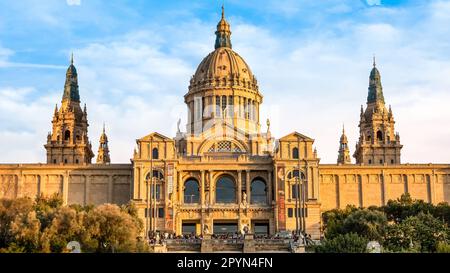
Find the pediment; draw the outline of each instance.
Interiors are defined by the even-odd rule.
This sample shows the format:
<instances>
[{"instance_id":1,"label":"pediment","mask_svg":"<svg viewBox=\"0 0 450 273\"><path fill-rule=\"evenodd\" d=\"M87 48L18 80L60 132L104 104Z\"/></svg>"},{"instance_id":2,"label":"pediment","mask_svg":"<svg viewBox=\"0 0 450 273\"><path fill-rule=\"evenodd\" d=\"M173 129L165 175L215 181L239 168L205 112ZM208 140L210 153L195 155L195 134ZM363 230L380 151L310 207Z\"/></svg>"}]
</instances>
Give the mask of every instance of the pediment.
<instances>
[{"instance_id":1,"label":"pediment","mask_svg":"<svg viewBox=\"0 0 450 273\"><path fill-rule=\"evenodd\" d=\"M297 141L301 140L302 141L312 142L315 140L307 136L302 134L295 131L279 139L281 141Z\"/></svg>"},{"instance_id":2,"label":"pediment","mask_svg":"<svg viewBox=\"0 0 450 273\"><path fill-rule=\"evenodd\" d=\"M152 133L137 140L140 141L157 141L155 142L162 141L173 141L172 139L159 133L155 132Z\"/></svg>"}]
</instances>

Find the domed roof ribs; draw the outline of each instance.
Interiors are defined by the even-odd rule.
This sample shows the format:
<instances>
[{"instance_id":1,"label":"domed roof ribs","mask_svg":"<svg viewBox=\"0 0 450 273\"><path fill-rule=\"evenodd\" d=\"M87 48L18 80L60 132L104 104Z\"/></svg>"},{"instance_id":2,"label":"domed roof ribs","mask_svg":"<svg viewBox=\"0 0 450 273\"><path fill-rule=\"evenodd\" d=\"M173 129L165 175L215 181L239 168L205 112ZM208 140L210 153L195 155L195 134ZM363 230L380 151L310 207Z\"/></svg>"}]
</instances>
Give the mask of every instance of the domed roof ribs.
<instances>
[{"instance_id":1,"label":"domed roof ribs","mask_svg":"<svg viewBox=\"0 0 450 273\"><path fill-rule=\"evenodd\" d=\"M376 66L376 61L374 55L373 62L373 68L370 74L369 87L369 89L367 101L368 105L370 103L382 102L384 105L384 98L381 81L381 76Z\"/></svg>"},{"instance_id":2,"label":"domed roof ribs","mask_svg":"<svg viewBox=\"0 0 450 273\"><path fill-rule=\"evenodd\" d=\"M80 102L79 89L78 84L77 71L73 63L73 54L72 52L71 59L71 63L67 70L63 96L62 101L67 100L75 102Z\"/></svg>"},{"instance_id":3,"label":"domed roof ribs","mask_svg":"<svg viewBox=\"0 0 450 273\"><path fill-rule=\"evenodd\" d=\"M230 26L228 22L226 21L225 17L224 6L222 6L222 17L217 26L217 31L214 33L216 34L215 49L222 47L225 47L232 48L231 39L231 35Z\"/></svg>"}]
</instances>

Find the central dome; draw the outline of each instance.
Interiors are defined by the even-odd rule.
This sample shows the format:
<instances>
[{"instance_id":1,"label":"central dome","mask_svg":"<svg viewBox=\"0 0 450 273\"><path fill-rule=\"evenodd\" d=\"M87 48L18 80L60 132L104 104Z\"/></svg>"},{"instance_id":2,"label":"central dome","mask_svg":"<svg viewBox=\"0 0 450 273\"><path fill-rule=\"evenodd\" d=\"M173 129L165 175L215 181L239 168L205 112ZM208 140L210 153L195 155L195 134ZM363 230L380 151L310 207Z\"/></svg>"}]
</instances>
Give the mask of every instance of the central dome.
<instances>
[{"instance_id":1,"label":"central dome","mask_svg":"<svg viewBox=\"0 0 450 273\"><path fill-rule=\"evenodd\" d=\"M226 87L243 88L258 93L258 88L256 79L252 73L250 68L241 56L232 50L230 25L226 20L224 16L224 11L222 8L222 17L217 26L215 46L215 50L206 56L201 62L191 80L189 88L189 92L193 93L204 90L208 88Z\"/></svg>"},{"instance_id":2,"label":"central dome","mask_svg":"<svg viewBox=\"0 0 450 273\"><path fill-rule=\"evenodd\" d=\"M263 97L259 91L257 81L250 68L241 56L232 50L231 38L231 28L224 16L224 10L222 6L222 17L217 26L215 45L215 50L207 55L200 63L195 73L191 78L188 93L184 96L188 109L188 113L187 132L191 134L198 134L206 131L217 125L221 126L226 123L250 134L259 134L260 130L259 117L259 107L262 102Z\"/></svg>"},{"instance_id":3,"label":"central dome","mask_svg":"<svg viewBox=\"0 0 450 273\"><path fill-rule=\"evenodd\" d=\"M254 78L250 68L241 56L235 52L231 48L225 47L218 47L215 51L211 52L208 56L204 58L198 67L193 78L196 83L200 82L206 79L227 78L231 80L237 78L241 80L253 82Z\"/></svg>"}]
</instances>

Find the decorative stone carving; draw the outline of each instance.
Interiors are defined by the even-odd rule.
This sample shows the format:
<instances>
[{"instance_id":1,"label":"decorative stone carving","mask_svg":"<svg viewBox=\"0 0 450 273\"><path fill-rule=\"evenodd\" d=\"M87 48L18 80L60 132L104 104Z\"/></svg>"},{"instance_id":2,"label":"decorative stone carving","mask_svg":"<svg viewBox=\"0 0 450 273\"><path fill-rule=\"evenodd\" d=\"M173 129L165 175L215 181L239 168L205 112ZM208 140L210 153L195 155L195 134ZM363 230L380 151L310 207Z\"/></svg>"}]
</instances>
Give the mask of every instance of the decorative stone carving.
<instances>
[{"instance_id":1,"label":"decorative stone carving","mask_svg":"<svg viewBox=\"0 0 450 273\"><path fill-rule=\"evenodd\" d=\"M242 204L243 206L247 206L247 196L246 192L243 192L242 197Z\"/></svg>"}]
</instances>

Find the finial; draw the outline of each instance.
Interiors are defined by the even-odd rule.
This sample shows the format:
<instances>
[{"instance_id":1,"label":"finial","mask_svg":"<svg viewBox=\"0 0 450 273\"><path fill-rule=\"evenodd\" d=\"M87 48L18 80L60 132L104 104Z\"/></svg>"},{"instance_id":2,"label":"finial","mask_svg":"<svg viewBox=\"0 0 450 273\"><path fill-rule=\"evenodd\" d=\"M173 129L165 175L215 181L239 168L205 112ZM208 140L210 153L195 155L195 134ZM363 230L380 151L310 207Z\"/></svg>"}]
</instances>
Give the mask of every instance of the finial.
<instances>
[{"instance_id":1,"label":"finial","mask_svg":"<svg viewBox=\"0 0 450 273\"><path fill-rule=\"evenodd\" d=\"M267 126L267 130L269 131L270 127L270 121L268 118L266 122Z\"/></svg>"},{"instance_id":2,"label":"finial","mask_svg":"<svg viewBox=\"0 0 450 273\"><path fill-rule=\"evenodd\" d=\"M374 53L373 58L373 67L376 67L376 57Z\"/></svg>"},{"instance_id":3,"label":"finial","mask_svg":"<svg viewBox=\"0 0 450 273\"><path fill-rule=\"evenodd\" d=\"M342 133L345 134L345 126L343 122L343 128Z\"/></svg>"},{"instance_id":4,"label":"finial","mask_svg":"<svg viewBox=\"0 0 450 273\"><path fill-rule=\"evenodd\" d=\"M105 122L103 122L103 134L105 134Z\"/></svg>"},{"instance_id":5,"label":"finial","mask_svg":"<svg viewBox=\"0 0 450 273\"><path fill-rule=\"evenodd\" d=\"M73 51L71 54L71 64L73 65L74 60L73 59Z\"/></svg>"},{"instance_id":6,"label":"finial","mask_svg":"<svg viewBox=\"0 0 450 273\"><path fill-rule=\"evenodd\" d=\"M226 18L225 17L225 14L224 3L222 5L222 19Z\"/></svg>"}]
</instances>

